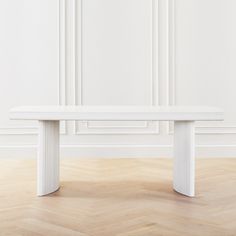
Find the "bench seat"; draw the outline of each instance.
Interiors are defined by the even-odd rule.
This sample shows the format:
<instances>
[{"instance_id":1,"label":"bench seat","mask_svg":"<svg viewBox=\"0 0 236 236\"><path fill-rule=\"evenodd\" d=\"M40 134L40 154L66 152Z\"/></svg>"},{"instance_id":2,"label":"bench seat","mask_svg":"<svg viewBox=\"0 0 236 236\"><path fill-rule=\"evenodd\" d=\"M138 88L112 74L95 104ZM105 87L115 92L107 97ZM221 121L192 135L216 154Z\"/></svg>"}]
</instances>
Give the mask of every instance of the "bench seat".
<instances>
[{"instance_id":1,"label":"bench seat","mask_svg":"<svg viewBox=\"0 0 236 236\"><path fill-rule=\"evenodd\" d=\"M148 120L171 121L183 120L188 121L194 120L196 121L223 120L223 113L221 109L213 107L175 106L161 106L157 107L151 106L150 107L146 106L111 106L113 107L105 106L26 106L24 107L19 107L11 109L10 114L11 119L39 120L104 120L125 120L144 121Z\"/></svg>"},{"instance_id":2,"label":"bench seat","mask_svg":"<svg viewBox=\"0 0 236 236\"><path fill-rule=\"evenodd\" d=\"M184 195L192 197L195 195L195 140L194 121L219 121L223 120L223 112L220 108L210 107L186 106L111 106L113 107L105 106L27 106L23 107L17 107L10 110L10 119L23 120L39 120L39 136L37 174L37 192L38 196L46 195L58 190L60 185L59 180L59 121L64 120L107 121L126 121L130 120L137 121L174 121L174 160L173 187L175 191Z\"/></svg>"}]
</instances>

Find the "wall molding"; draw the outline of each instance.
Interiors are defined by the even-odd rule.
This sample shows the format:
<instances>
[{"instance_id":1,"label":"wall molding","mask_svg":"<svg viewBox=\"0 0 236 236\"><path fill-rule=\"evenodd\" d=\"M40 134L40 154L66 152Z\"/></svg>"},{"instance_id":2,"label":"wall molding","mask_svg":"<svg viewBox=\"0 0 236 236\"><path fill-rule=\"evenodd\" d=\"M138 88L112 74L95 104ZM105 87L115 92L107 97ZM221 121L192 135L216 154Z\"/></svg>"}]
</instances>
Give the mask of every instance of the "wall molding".
<instances>
[{"instance_id":1,"label":"wall molding","mask_svg":"<svg viewBox=\"0 0 236 236\"><path fill-rule=\"evenodd\" d=\"M176 1L174 0L168 0L168 16L169 28L168 32L169 50L168 55L169 59L169 63L167 82L167 105L176 105L176 100L177 95L176 88L176 9L175 4L176 6ZM236 126L198 126L200 125L196 126L196 134L207 135L229 134L236 134ZM167 129L166 133L172 135L173 133L173 124L172 122L168 122Z\"/></svg>"},{"instance_id":2,"label":"wall molding","mask_svg":"<svg viewBox=\"0 0 236 236\"><path fill-rule=\"evenodd\" d=\"M64 38L65 32L65 27L63 18L65 17L63 13L63 9L65 4L65 0L59 0L58 5L57 12L58 10L58 26L57 24L59 34L58 37L58 46L59 44L58 51L59 58L58 61L58 75L57 80L58 84L57 101L58 105L65 105L66 103L66 86L65 65L65 36ZM21 126L12 126L0 127L0 135L37 135L38 133L38 126L28 126L25 125ZM63 134L67 134L67 127L66 122L61 122L61 128L60 126L61 132L59 133Z\"/></svg>"},{"instance_id":3,"label":"wall molding","mask_svg":"<svg viewBox=\"0 0 236 236\"><path fill-rule=\"evenodd\" d=\"M8 126L4 127L0 127L0 135L34 135L38 134L38 128L34 126L24 126L20 127L14 126Z\"/></svg>"},{"instance_id":4,"label":"wall molding","mask_svg":"<svg viewBox=\"0 0 236 236\"><path fill-rule=\"evenodd\" d=\"M83 46L82 35L84 26L83 25L83 0L74 0L73 6L74 6L73 12L74 16L74 28L75 32L74 34L76 39L74 47L76 52L75 59L75 67L74 88L74 105L83 105L83 53ZM101 125L97 126L93 125L88 121L84 122L76 121L74 123L74 134L78 135L83 134L110 134L108 135L115 134L113 135L120 134L159 134L159 123L160 122L156 121L156 127L153 126L153 122L145 121L139 126L135 125L127 125L121 126L111 125L113 126ZM158 71L158 59L159 55L158 44L158 10L159 0L150 0L152 4L151 8L152 22L152 69L150 95L151 105L158 105L160 100ZM152 128L152 131L143 131L143 128L148 129ZM134 129L142 129L138 130L134 131ZM121 130L123 129L123 131L118 131L118 129ZM112 132L111 129L115 129ZM126 129L131 129L129 131Z\"/></svg>"},{"instance_id":5,"label":"wall molding","mask_svg":"<svg viewBox=\"0 0 236 236\"><path fill-rule=\"evenodd\" d=\"M125 145L121 144L115 145L106 144L100 145L61 145L60 149L62 158L172 158L172 145ZM235 158L236 154L236 145L196 145L196 158L221 158L226 155L228 159L229 158ZM16 145L10 146L5 145L0 147L0 157L7 158L36 158L37 154L37 145Z\"/></svg>"}]
</instances>

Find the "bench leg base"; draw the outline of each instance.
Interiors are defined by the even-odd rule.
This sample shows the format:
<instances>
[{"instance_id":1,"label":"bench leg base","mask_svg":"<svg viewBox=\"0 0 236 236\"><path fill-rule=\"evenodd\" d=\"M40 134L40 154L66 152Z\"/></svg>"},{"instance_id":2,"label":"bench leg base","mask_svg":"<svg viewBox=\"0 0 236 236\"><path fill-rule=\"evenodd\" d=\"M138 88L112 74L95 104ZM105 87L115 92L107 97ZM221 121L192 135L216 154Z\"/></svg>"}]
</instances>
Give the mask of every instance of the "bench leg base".
<instances>
[{"instance_id":1,"label":"bench leg base","mask_svg":"<svg viewBox=\"0 0 236 236\"><path fill-rule=\"evenodd\" d=\"M40 196L46 195L56 191L59 189L59 121L39 121L39 136L37 170L37 195Z\"/></svg>"},{"instance_id":2,"label":"bench leg base","mask_svg":"<svg viewBox=\"0 0 236 236\"><path fill-rule=\"evenodd\" d=\"M174 172L173 187L175 191L184 195L191 197L195 196L195 142L194 121L175 121L174 140Z\"/></svg>"},{"instance_id":3,"label":"bench leg base","mask_svg":"<svg viewBox=\"0 0 236 236\"><path fill-rule=\"evenodd\" d=\"M59 121L39 121L39 143L38 152L37 175L38 180L37 185L37 196L43 196L52 193L58 190L60 186L59 183ZM194 122L190 121L175 121L174 142L174 172L173 187L175 191L184 195L192 197L195 195L195 143Z\"/></svg>"}]
</instances>

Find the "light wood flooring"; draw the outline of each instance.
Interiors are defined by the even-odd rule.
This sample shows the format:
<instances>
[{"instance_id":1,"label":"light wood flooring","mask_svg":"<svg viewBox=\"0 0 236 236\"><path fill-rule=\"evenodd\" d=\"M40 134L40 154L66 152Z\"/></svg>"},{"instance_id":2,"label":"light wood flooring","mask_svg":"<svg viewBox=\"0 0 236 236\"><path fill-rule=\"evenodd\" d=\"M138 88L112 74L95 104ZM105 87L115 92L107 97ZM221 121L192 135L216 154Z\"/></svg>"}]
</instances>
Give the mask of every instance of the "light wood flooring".
<instances>
[{"instance_id":1,"label":"light wood flooring","mask_svg":"<svg viewBox=\"0 0 236 236\"><path fill-rule=\"evenodd\" d=\"M236 159L197 159L196 188L197 194L195 198L189 198L178 194L172 190L172 159L144 159L62 159L61 164L61 189L56 193L43 197L36 197L36 159L0 159L0 235L6 236L11 235L37 236L41 235L54 236L65 236L69 235L82 236L185 236L236 236Z\"/></svg>"}]
</instances>

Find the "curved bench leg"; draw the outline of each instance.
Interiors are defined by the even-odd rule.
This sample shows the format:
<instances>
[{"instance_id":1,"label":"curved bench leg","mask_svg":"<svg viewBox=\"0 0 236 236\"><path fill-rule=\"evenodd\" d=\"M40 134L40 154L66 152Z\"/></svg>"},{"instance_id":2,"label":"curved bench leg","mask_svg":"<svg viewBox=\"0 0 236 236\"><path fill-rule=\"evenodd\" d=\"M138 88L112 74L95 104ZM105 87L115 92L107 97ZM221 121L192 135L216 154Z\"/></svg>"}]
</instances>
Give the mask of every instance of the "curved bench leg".
<instances>
[{"instance_id":1,"label":"curved bench leg","mask_svg":"<svg viewBox=\"0 0 236 236\"><path fill-rule=\"evenodd\" d=\"M59 121L39 121L39 136L38 151L37 174L37 195L42 196L54 192L59 189Z\"/></svg>"},{"instance_id":2,"label":"curved bench leg","mask_svg":"<svg viewBox=\"0 0 236 236\"><path fill-rule=\"evenodd\" d=\"M195 195L195 142L194 121L175 121L174 138L174 173L173 186L175 191L184 195L192 197Z\"/></svg>"}]
</instances>

